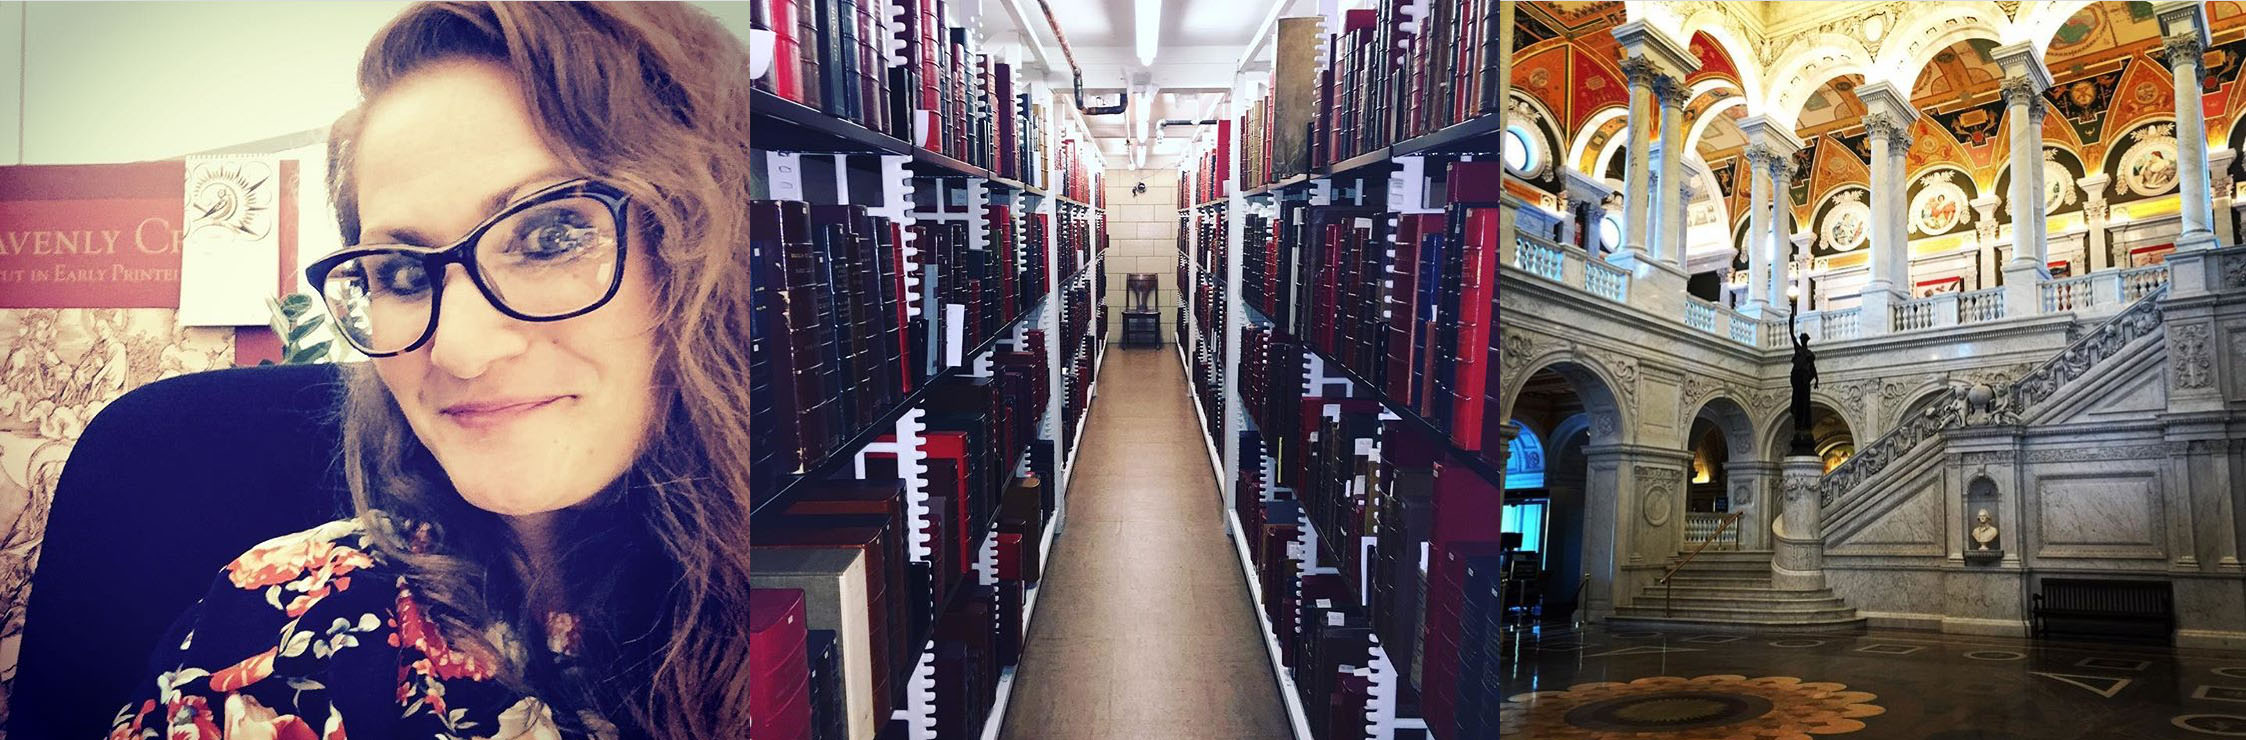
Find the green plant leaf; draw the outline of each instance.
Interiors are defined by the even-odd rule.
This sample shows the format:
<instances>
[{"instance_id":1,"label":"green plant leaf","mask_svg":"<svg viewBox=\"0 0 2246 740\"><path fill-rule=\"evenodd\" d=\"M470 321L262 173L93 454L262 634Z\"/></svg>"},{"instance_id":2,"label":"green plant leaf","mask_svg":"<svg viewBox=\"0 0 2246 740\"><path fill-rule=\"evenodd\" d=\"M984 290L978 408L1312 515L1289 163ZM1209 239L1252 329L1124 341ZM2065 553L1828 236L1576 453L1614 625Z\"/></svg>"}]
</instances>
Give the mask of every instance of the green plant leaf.
<instances>
[{"instance_id":1,"label":"green plant leaf","mask_svg":"<svg viewBox=\"0 0 2246 740\"><path fill-rule=\"evenodd\" d=\"M323 361L329 354L331 343L323 342L296 349L287 359L287 364L311 364Z\"/></svg>"},{"instance_id":2,"label":"green plant leaf","mask_svg":"<svg viewBox=\"0 0 2246 740\"><path fill-rule=\"evenodd\" d=\"M319 328L319 324L309 322L296 325L284 335L287 346L294 347Z\"/></svg>"}]
</instances>

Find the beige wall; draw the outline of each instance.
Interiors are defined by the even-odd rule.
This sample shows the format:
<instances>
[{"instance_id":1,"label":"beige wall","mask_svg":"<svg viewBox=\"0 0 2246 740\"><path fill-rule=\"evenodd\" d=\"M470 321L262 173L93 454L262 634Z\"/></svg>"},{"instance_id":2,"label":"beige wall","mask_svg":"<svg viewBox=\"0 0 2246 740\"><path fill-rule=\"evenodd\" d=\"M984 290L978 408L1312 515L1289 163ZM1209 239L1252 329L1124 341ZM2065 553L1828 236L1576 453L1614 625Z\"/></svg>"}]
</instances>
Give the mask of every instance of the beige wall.
<instances>
[{"instance_id":1,"label":"beige wall","mask_svg":"<svg viewBox=\"0 0 2246 740\"><path fill-rule=\"evenodd\" d=\"M1120 343L1122 335L1120 312L1128 299L1123 284L1128 273L1155 273L1158 277L1157 305L1163 309L1162 334L1164 342L1175 342L1176 305L1178 297L1176 281L1177 229L1176 182L1178 173L1173 169L1111 170L1106 173L1107 230L1110 237L1108 281L1103 301L1108 307L1111 325L1110 341ZM1143 181L1148 190L1134 196L1131 190Z\"/></svg>"}]
</instances>

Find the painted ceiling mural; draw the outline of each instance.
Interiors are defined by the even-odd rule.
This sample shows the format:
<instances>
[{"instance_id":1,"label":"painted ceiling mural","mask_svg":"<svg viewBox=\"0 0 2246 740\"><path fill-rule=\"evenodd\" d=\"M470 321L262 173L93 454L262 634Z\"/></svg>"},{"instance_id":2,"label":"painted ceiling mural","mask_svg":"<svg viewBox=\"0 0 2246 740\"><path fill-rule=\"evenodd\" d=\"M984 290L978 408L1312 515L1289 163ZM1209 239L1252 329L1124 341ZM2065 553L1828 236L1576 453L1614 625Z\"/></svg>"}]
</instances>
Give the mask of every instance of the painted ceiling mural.
<instances>
[{"instance_id":1,"label":"painted ceiling mural","mask_svg":"<svg viewBox=\"0 0 2246 740\"><path fill-rule=\"evenodd\" d=\"M2114 141L2121 133L2173 118L2172 83L2161 49L2158 23L2147 2L2098 2L2085 6L2053 31L2045 61L2056 81L2045 94L2044 144L2107 174L2126 143ZM1584 144L1578 171L1616 170L1597 156L1627 131L1625 122L1603 112L1627 106L1627 89L1615 61L1622 56L1610 31L1628 18L1621 2L1561 2L1525 4L1516 26L1516 85L1552 110L1563 149ZM1914 143L1905 164L1912 175L1952 165L1972 181L1966 193L1991 193L2009 165L2009 122L1999 92L2002 75L1992 39L1966 39L1933 53L1913 72L1912 103L1922 114L1911 127ZM1972 3L1863 3L1861 12L1776 37L1764 37L1762 28L1785 21L1766 12L1758 23L1707 3L1680 3L1673 13L1698 27L1719 23L1753 53L1735 60L1706 32L1694 32L1686 45L1702 66L1688 81L1722 78L1739 85L1741 65L1769 65L1796 53L1821 34L1838 33L1864 46L1864 53L1932 35L1916 17L1986 7ZM1834 75L1798 100L1796 135L1809 145L1798 155L1791 197L1798 222L1826 197L1844 187L1868 184L1868 147L1860 121L1866 110L1854 89L1869 81L1856 74ZM2218 146L2238 138L2231 131L2246 110L2246 95L2237 94L2246 68L2246 2L2223 0L2206 6L2215 43L2203 60L2207 126ZM1742 219L1751 182L1740 153L1746 143L1735 122L1747 115L1746 106L1726 105L1696 141L1696 154L1714 170L1728 212ZM1728 86L1696 96L1687 104L1686 122L1698 122L1737 91ZM1997 25L2032 21L2033 7L1999 5L2004 15L1981 18ZM2125 191L2109 194L2116 204L2141 196Z\"/></svg>"}]
</instances>

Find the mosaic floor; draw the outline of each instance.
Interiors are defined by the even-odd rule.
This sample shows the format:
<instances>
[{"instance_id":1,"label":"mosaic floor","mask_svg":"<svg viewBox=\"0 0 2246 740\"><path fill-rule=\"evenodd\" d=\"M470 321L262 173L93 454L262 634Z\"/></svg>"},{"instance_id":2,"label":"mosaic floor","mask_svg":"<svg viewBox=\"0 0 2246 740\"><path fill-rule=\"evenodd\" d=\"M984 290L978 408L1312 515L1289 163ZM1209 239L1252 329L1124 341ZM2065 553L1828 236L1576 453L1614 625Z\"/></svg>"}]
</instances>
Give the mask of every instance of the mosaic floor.
<instances>
[{"instance_id":1,"label":"mosaic floor","mask_svg":"<svg viewBox=\"0 0 2246 740\"><path fill-rule=\"evenodd\" d=\"M2246 653L1883 631L1855 636L1624 631L1588 628L1524 634L1516 644L1503 685L1502 736L1543 740L1820 740L1824 738L1938 740L2173 740L2246 736Z\"/></svg>"}]
</instances>

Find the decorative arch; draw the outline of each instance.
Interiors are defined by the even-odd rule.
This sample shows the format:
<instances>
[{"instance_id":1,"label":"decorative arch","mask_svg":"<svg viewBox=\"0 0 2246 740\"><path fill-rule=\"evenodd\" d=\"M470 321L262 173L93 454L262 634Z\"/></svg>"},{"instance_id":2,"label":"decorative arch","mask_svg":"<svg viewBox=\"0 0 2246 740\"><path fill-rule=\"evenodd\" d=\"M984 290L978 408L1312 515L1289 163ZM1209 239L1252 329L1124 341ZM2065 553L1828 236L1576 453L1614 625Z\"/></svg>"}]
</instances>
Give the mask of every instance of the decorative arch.
<instances>
[{"instance_id":1,"label":"decorative arch","mask_svg":"<svg viewBox=\"0 0 2246 740\"><path fill-rule=\"evenodd\" d=\"M1907 70L1906 75L1889 79L1907 99L1912 95L1918 72L1926 67L1938 53L1959 42L1979 39L2005 44L2011 22L1994 2L1952 3L1912 3L1911 8L1924 10L1904 15L1894 30L1887 32L1878 61L1878 67L1890 70Z\"/></svg>"},{"instance_id":2,"label":"decorative arch","mask_svg":"<svg viewBox=\"0 0 2246 740\"><path fill-rule=\"evenodd\" d=\"M1758 436L1752 414L1740 402L1726 394L1720 393L1702 403L1685 421L1683 428L1690 430L1692 420L1706 419L1723 434L1732 462L1751 462L1757 459L1757 442ZM1687 439L1688 450L1693 440Z\"/></svg>"},{"instance_id":3,"label":"decorative arch","mask_svg":"<svg viewBox=\"0 0 2246 740\"><path fill-rule=\"evenodd\" d=\"M1523 370L1506 380L1500 407L1506 418L1510 419L1519 396L1528 379L1545 370L1550 370L1567 380L1592 418L1591 434L1595 444L1606 444L1631 440L1637 423L1634 405L1622 403L1617 390L1626 388L1621 375L1590 354L1570 348L1557 348L1522 364Z\"/></svg>"},{"instance_id":4,"label":"decorative arch","mask_svg":"<svg viewBox=\"0 0 2246 740\"><path fill-rule=\"evenodd\" d=\"M1587 158L1588 151L1593 139L1597 138L1598 132L1607 122L1627 117L1627 109L1620 106L1614 106L1592 113L1578 130L1569 148L1566 162L1577 171L1595 176L1594 161ZM1618 136L1609 138L1616 140L1624 138Z\"/></svg>"},{"instance_id":5,"label":"decorative arch","mask_svg":"<svg viewBox=\"0 0 2246 740\"><path fill-rule=\"evenodd\" d=\"M1790 71L1770 81L1769 96L1761 107L1765 116L1792 131L1798 122L1802 105L1812 93L1834 78L1849 74L1861 75L1868 80L1886 79L1883 69L1867 56L1855 40L1838 34L1824 33L1810 35L1804 48L1784 55L1769 65L1769 69Z\"/></svg>"},{"instance_id":6,"label":"decorative arch","mask_svg":"<svg viewBox=\"0 0 2246 740\"><path fill-rule=\"evenodd\" d=\"M1718 120L1729 108L1747 106L1747 98L1742 95L1734 95L1716 100L1686 127L1685 150L1689 152L1696 152L1698 144L1708 127ZM1732 87L1727 80L1712 79L1696 84L1692 93L1695 98L1712 91ZM1748 114L1752 114L1751 107Z\"/></svg>"},{"instance_id":7,"label":"decorative arch","mask_svg":"<svg viewBox=\"0 0 2246 740\"><path fill-rule=\"evenodd\" d=\"M1543 488L1546 468L1546 455L1544 443L1529 425L1515 421L1519 430L1517 435L1509 444L1508 457L1506 462L1504 488L1509 489L1532 488Z\"/></svg>"},{"instance_id":8,"label":"decorative arch","mask_svg":"<svg viewBox=\"0 0 2246 740\"><path fill-rule=\"evenodd\" d=\"M2032 0L2022 3L2016 19L2003 39L2005 43L2029 42L2038 60L2043 58L2061 26L2083 9L2093 4L2092 0L2056 0L2036 2Z\"/></svg>"},{"instance_id":9,"label":"decorative arch","mask_svg":"<svg viewBox=\"0 0 2246 740\"><path fill-rule=\"evenodd\" d=\"M1787 433L1791 410L1789 402L1780 402L1774 410L1764 414L1757 422L1758 436L1757 454L1764 460L1778 461L1783 459L1789 441ZM1864 433L1869 428L1862 419L1851 417L1849 404L1843 403L1840 398L1827 390L1831 384L1811 391L1812 408L1819 406L1838 417L1854 437L1860 441L1870 441L1871 436Z\"/></svg>"}]
</instances>

